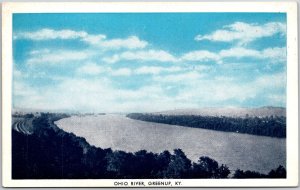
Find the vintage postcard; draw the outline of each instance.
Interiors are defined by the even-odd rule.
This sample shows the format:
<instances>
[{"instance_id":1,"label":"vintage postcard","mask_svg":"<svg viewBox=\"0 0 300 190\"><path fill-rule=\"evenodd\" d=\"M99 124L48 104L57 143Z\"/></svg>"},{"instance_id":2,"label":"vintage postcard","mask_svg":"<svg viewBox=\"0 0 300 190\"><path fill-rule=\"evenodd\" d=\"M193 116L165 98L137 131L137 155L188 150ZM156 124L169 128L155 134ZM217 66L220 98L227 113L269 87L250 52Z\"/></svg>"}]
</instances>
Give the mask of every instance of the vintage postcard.
<instances>
[{"instance_id":1,"label":"vintage postcard","mask_svg":"<svg viewBox=\"0 0 300 190\"><path fill-rule=\"evenodd\" d=\"M4 187L258 187L298 186L298 78L297 3L283 2L216 2L212 3L196 2L108 3L3 3L2 23L2 87L3 181Z\"/></svg>"}]
</instances>

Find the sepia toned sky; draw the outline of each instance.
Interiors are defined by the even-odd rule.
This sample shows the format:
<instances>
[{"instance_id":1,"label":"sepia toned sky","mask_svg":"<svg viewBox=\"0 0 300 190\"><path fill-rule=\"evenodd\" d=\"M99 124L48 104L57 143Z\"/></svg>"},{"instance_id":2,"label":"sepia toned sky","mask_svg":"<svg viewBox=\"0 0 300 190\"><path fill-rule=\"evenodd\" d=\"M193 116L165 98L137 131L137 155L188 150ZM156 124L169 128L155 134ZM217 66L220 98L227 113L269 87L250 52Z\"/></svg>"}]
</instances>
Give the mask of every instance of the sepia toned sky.
<instances>
[{"instance_id":1,"label":"sepia toned sky","mask_svg":"<svg viewBox=\"0 0 300 190\"><path fill-rule=\"evenodd\" d=\"M23 108L65 111L94 112L129 112L158 111L183 108L221 107L248 107L277 106L286 107L286 15L278 13L137 13L61 14L47 14L13 14L13 108Z\"/></svg>"}]
</instances>

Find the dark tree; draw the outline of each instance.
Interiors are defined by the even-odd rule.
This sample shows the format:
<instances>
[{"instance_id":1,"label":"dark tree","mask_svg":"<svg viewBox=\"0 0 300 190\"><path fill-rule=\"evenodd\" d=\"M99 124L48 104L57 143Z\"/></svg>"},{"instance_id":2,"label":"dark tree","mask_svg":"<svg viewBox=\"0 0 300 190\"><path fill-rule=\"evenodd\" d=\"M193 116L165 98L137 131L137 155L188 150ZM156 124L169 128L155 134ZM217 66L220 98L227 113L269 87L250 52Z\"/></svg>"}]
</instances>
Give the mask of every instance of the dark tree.
<instances>
[{"instance_id":1,"label":"dark tree","mask_svg":"<svg viewBox=\"0 0 300 190\"><path fill-rule=\"evenodd\" d=\"M216 175L216 178L227 178L230 173L230 172L229 168L225 165L222 164L218 169L218 175Z\"/></svg>"},{"instance_id":2,"label":"dark tree","mask_svg":"<svg viewBox=\"0 0 300 190\"><path fill-rule=\"evenodd\" d=\"M248 179L255 178L253 179L260 178L267 178L267 175L259 173L260 172L250 171L248 170L244 172L243 170L237 169L234 174L233 177L234 178L244 179Z\"/></svg>"},{"instance_id":3,"label":"dark tree","mask_svg":"<svg viewBox=\"0 0 300 190\"><path fill-rule=\"evenodd\" d=\"M261 117L262 118L256 117L236 117L214 116L188 115L173 115L151 114L136 113L132 113L127 115L129 118L138 120L154 122L167 124L174 125L178 125L187 127L200 128L222 131L227 132L234 132L265 136L284 138L286 137L286 117L281 116Z\"/></svg>"},{"instance_id":4,"label":"dark tree","mask_svg":"<svg viewBox=\"0 0 300 190\"><path fill-rule=\"evenodd\" d=\"M189 175L187 175L190 169L191 165L191 161L189 160L181 149L175 149L174 151L174 155L171 155L171 159L168 167L166 173L166 177L169 178L184 178L188 176Z\"/></svg>"},{"instance_id":5,"label":"dark tree","mask_svg":"<svg viewBox=\"0 0 300 190\"><path fill-rule=\"evenodd\" d=\"M271 170L268 175L268 177L273 178L286 178L286 171L284 167L280 165L276 170Z\"/></svg>"},{"instance_id":6,"label":"dark tree","mask_svg":"<svg viewBox=\"0 0 300 190\"><path fill-rule=\"evenodd\" d=\"M165 151L161 153L157 156L156 160L157 160L156 164L157 163L155 167L155 171L157 171L156 174L156 178L166 178L167 174L166 175L168 167L171 160L171 155L169 151Z\"/></svg>"},{"instance_id":7,"label":"dark tree","mask_svg":"<svg viewBox=\"0 0 300 190\"><path fill-rule=\"evenodd\" d=\"M227 178L227 177L230 173L230 171L226 165L221 165L221 167L219 167L217 162L214 160L208 157L200 157L198 163L194 163L193 165L193 169L191 171L191 177L194 178Z\"/></svg>"}]
</instances>

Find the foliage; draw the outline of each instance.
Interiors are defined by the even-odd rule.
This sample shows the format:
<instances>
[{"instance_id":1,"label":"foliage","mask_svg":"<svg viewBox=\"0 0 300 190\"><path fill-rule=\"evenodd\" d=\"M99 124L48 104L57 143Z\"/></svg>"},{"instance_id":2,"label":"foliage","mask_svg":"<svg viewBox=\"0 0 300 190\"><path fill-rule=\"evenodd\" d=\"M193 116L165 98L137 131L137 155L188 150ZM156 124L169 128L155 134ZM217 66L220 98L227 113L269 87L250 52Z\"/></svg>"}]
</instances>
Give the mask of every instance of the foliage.
<instances>
[{"instance_id":1,"label":"foliage","mask_svg":"<svg viewBox=\"0 0 300 190\"><path fill-rule=\"evenodd\" d=\"M236 170L233 176L233 178L286 178L286 171L284 167L280 165L276 170L272 170L267 174L269 175L263 174L261 174L257 172L253 171L248 171L250 170L245 171L241 170Z\"/></svg>"},{"instance_id":2,"label":"foliage","mask_svg":"<svg viewBox=\"0 0 300 190\"><path fill-rule=\"evenodd\" d=\"M268 175L270 178L286 178L286 171L284 167L280 165L276 170L271 170Z\"/></svg>"},{"instance_id":3,"label":"foliage","mask_svg":"<svg viewBox=\"0 0 300 190\"><path fill-rule=\"evenodd\" d=\"M178 125L188 127L209 129L214 130L228 132L234 132L265 136L284 138L286 137L286 118L277 116L263 117L244 117L246 118L238 117L210 116L190 115L173 115L151 114L136 113L132 113L127 115L128 118L139 120L151 122L161 123L173 125Z\"/></svg>"}]
</instances>

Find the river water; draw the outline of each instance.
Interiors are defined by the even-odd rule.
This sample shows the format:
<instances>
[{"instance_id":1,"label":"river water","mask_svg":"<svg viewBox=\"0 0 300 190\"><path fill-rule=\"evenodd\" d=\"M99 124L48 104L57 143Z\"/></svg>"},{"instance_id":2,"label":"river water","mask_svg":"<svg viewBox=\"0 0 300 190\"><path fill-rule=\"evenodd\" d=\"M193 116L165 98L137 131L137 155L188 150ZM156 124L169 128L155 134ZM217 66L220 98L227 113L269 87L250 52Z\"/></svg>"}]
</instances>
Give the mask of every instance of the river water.
<instances>
[{"instance_id":1,"label":"river water","mask_svg":"<svg viewBox=\"0 0 300 190\"><path fill-rule=\"evenodd\" d=\"M232 170L240 169L245 170L252 170L264 173L268 173L271 169L275 169L280 165L286 166L286 139L282 138L276 138L218 131L185 127L134 120L119 114L106 114L108 115L86 116L74 116L56 121L56 125L67 132L71 132L78 136L83 137L92 145L103 148L111 148L114 150L121 150L129 152L135 152L144 149L152 152L159 153L165 150L173 151L173 149L179 148L183 150L189 159L195 162L202 156L208 156L214 159L220 164L226 164Z\"/></svg>"}]
</instances>

